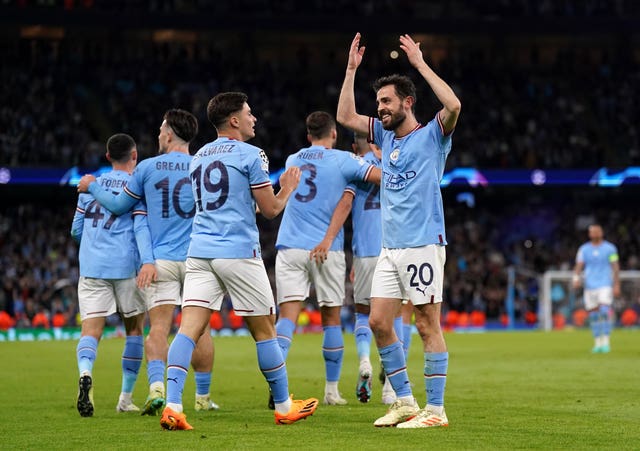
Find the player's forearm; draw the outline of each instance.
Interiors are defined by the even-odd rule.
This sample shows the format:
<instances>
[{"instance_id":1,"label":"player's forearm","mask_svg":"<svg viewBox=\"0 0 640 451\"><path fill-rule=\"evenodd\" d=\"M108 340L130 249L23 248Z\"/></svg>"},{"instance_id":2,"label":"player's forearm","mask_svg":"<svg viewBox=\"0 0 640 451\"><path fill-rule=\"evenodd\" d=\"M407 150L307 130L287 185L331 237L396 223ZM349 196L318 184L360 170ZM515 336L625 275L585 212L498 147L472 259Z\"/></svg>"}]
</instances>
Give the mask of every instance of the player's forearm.
<instances>
[{"instance_id":1,"label":"player's forearm","mask_svg":"<svg viewBox=\"0 0 640 451\"><path fill-rule=\"evenodd\" d=\"M352 202L348 201L345 199L341 199L335 209L324 237L324 240L330 241L332 243L336 236L338 235L350 213L352 208Z\"/></svg>"},{"instance_id":2,"label":"player's forearm","mask_svg":"<svg viewBox=\"0 0 640 451\"><path fill-rule=\"evenodd\" d=\"M352 130L353 130L353 122L357 115L355 104L354 83L355 79L356 69L347 69L346 72L344 81L341 90L338 103L336 118L340 124Z\"/></svg>"},{"instance_id":3,"label":"player's forearm","mask_svg":"<svg viewBox=\"0 0 640 451\"><path fill-rule=\"evenodd\" d=\"M436 96L446 110L450 113L458 115L461 109L461 102L455 94L450 86L431 69L425 61L416 67L416 68L429 85Z\"/></svg>"},{"instance_id":4,"label":"player's forearm","mask_svg":"<svg viewBox=\"0 0 640 451\"><path fill-rule=\"evenodd\" d=\"M268 219L272 219L278 216L284 209L293 190L280 189L278 193L273 197L273 202L265 208L260 207L261 214Z\"/></svg>"},{"instance_id":5,"label":"player's forearm","mask_svg":"<svg viewBox=\"0 0 640 451\"><path fill-rule=\"evenodd\" d=\"M129 211L137 201L137 200L124 193L122 193L115 195L105 189L97 182L92 182L89 186L88 190L100 204L112 213L118 216L123 214Z\"/></svg>"}]
</instances>

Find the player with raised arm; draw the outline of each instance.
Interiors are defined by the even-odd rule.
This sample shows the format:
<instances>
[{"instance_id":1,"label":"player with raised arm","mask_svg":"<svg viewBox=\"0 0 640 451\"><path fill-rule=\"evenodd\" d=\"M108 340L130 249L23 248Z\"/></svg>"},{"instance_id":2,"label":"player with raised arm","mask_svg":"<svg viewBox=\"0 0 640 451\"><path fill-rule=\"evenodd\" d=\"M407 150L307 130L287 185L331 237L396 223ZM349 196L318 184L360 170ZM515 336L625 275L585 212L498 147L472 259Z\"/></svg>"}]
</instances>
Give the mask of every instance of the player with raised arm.
<instances>
[{"instance_id":1,"label":"player with raised arm","mask_svg":"<svg viewBox=\"0 0 640 451\"><path fill-rule=\"evenodd\" d=\"M286 366L276 338L275 325L275 303L262 258L256 221L256 203L264 217L272 219L283 210L289 197L299 183L300 171L297 167L288 168L280 177L280 191L275 195L269 178L268 159L264 151L245 142L254 137L256 120L247 102L247 94L236 92L219 93L210 100L207 109L208 118L219 134L217 139L201 148L193 158L190 168L192 187L196 204L196 211L187 258L182 320L180 328L169 349L167 373L167 402L160 423L163 428L171 430L192 430L183 411L181 398L190 358L197 341L209 322L212 311L220 310L225 293L229 294L235 312L243 317L256 343L258 365L269 385L275 401L275 424L290 424L313 414L317 406L318 399L292 400L289 396Z\"/></svg>"},{"instance_id":2,"label":"player with raised arm","mask_svg":"<svg viewBox=\"0 0 640 451\"><path fill-rule=\"evenodd\" d=\"M589 313L589 321L595 342L592 353L610 353L611 314L611 310L614 297L620 296L619 260L618 251L615 245L604 239L603 230L599 224L593 224L588 227L589 242L582 244L577 252L573 280L574 289L584 285L584 300L585 308ZM584 269L584 284L581 278Z\"/></svg>"},{"instance_id":3,"label":"player with raised arm","mask_svg":"<svg viewBox=\"0 0 640 451\"><path fill-rule=\"evenodd\" d=\"M394 75L378 79L375 84L378 119L356 113L354 90L355 73L362 61L365 49L359 45L361 36L357 32L350 47L346 72L338 104L337 117L341 124L357 133L365 134L382 149L381 211L383 236L383 247L375 270L371 295L370 323L386 373L398 398L385 415L374 422L375 426L397 426L401 428L419 428L449 425L444 408L444 394L448 362L448 352L440 324L446 242L443 207L440 186L446 160L451 148L451 137L460 113L461 104L454 92L425 62L420 47L408 34L400 36L400 46L411 64L422 76L443 106L429 123L422 125L415 117L416 90L413 82L406 76ZM413 395L406 370L406 362L402 346L392 325L402 298L409 298L414 306L417 327L423 342L425 366L424 372L427 401L425 408L420 410Z\"/></svg>"},{"instance_id":4,"label":"player with raised arm","mask_svg":"<svg viewBox=\"0 0 640 451\"><path fill-rule=\"evenodd\" d=\"M341 198L336 207L323 239L311 252L315 255L325 255L342 229L343 224L351 212L353 233L352 241L353 261L352 275L356 317L354 332L359 363L358 381L356 387L356 397L362 402L369 402L372 391L372 366L370 360L370 345L372 334L369 324L370 297L373 275L382 244L379 185L362 182L351 182L346 187ZM369 163L379 167L381 155L379 147L367 142L366 136L354 134L353 151ZM395 393L383 371L382 381L383 382L382 399L383 403L390 404L395 401ZM397 316L393 323L399 337L403 336L401 317Z\"/></svg>"},{"instance_id":5,"label":"player with raised arm","mask_svg":"<svg viewBox=\"0 0 640 451\"><path fill-rule=\"evenodd\" d=\"M307 137L311 145L289 156L285 167L298 166L304 178L287 204L277 237L276 277L279 317L276 327L279 342L286 360L303 301L309 296L310 284L314 284L322 320L323 332L322 350L325 363L325 382L324 403L330 405L343 405L348 402L341 397L338 388L344 350L340 311L344 301L346 268L342 226L338 229L335 237L326 249L314 249L327 230L333 213L347 184L352 181L367 181L380 184L380 169L351 153L334 149L337 137L336 123L329 113L317 111L308 115L306 119Z\"/></svg>"},{"instance_id":6,"label":"player with raised arm","mask_svg":"<svg viewBox=\"0 0 640 451\"><path fill-rule=\"evenodd\" d=\"M150 328L145 344L149 390L149 394L142 411L142 415L157 415L165 404L165 365L168 349L168 339L173 322L175 307L180 305L185 274L185 263L195 209L189 174L189 166L192 158L189 152L189 144L198 134L198 123L196 117L188 111L172 108L164 114L158 137L159 155L145 160L138 165L129 182L120 195L114 196L92 180L91 176L84 176L79 185L80 190L88 189L104 207L118 215L127 211L138 201L144 202L151 241L150 245L143 243L139 234L136 235L143 265L138 276L139 286L146 288L145 292ZM214 357L213 339L206 332L199 340L191 362L194 369L196 384L195 410L211 410L219 408L210 398L211 373ZM136 215L136 230L140 230L138 223L144 216Z\"/></svg>"},{"instance_id":7,"label":"player with raised arm","mask_svg":"<svg viewBox=\"0 0 640 451\"><path fill-rule=\"evenodd\" d=\"M94 411L92 370L96 357L98 344L104 330L106 317L118 311L123 319L126 332L125 346L122 357L122 389L116 410L120 412L140 411L132 402L132 394L142 360L143 353L144 300L136 284L136 271L139 265L139 257L134 237L134 222L131 214L117 216L104 210L100 203L89 194L80 193L71 230L72 237L80 243L79 255L80 273L78 294L81 323L81 335L76 352L80 376L77 409L82 417L92 416ZM111 162L113 170L99 177L96 182L112 192L119 192L125 187L136 164L137 152L135 141L127 134L115 134L107 142L107 159Z\"/></svg>"}]
</instances>

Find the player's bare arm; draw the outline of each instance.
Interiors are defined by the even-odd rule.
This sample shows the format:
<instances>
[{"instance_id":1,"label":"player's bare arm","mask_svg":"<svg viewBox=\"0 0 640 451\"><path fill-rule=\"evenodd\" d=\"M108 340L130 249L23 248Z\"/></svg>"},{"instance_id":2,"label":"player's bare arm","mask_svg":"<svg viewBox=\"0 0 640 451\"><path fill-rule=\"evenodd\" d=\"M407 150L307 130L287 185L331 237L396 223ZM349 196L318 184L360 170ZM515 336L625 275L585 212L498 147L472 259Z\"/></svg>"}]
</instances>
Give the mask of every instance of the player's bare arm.
<instances>
[{"instance_id":1,"label":"player's bare arm","mask_svg":"<svg viewBox=\"0 0 640 451\"><path fill-rule=\"evenodd\" d=\"M434 72L424 60L423 54L419 42L416 42L407 34L400 36L400 48L405 52L410 63L413 67L417 69L430 86L436 96L443 105L442 109L439 113L440 118L445 134L450 133L455 128L461 109L461 103L449 85Z\"/></svg>"},{"instance_id":2,"label":"player's bare arm","mask_svg":"<svg viewBox=\"0 0 640 451\"><path fill-rule=\"evenodd\" d=\"M620 281L619 272L620 274L620 266L618 261L615 261L611 263L611 264L613 272L613 296L618 298L621 294Z\"/></svg>"},{"instance_id":3,"label":"player's bare arm","mask_svg":"<svg viewBox=\"0 0 640 451\"><path fill-rule=\"evenodd\" d=\"M310 259L315 261L318 265L327 260L328 253L335 238L338 234L344 223L348 217L351 211L354 197L354 194L350 191L345 191L342 196L335 209L324 237L322 241L314 248L310 252Z\"/></svg>"},{"instance_id":4,"label":"player's bare arm","mask_svg":"<svg viewBox=\"0 0 640 451\"><path fill-rule=\"evenodd\" d=\"M85 174L81 179L78 185L77 190L79 193L84 193L88 192L89 185L93 182L96 181L96 177L90 174Z\"/></svg>"},{"instance_id":5,"label":"player's bare arm","mask_svg":"<svg viewBox=\"0 0 640 451\"><path fill-rule=\"evenodd\" d=\"M262 215L268 219L272 219L282 212L290 196L297 187L299 182L301 173L299 167L290 167L281 175L279 180L281 188L276 196L270 186L252 190L253 196Z\"/></svg>"},{"instance_id":6,"label":"player's bare arm","mask_svg":"<svg viewBox=\"0 0 640 451\"><path fill-rule=\"evenodd\" d=\"M344 80L339 99L336 118L339 123L349 129L356 132L368 136L369 117L356 113L355 101L354 84L356 71L362 61L365 50L365 46L360 46L361 33L356 33L349 50L347 67Z\"/></svg>"},{"instance_id":7,"label":"player's bare arm","mask_svg":"<svg viewBox=\"0 0 640 451\"><path fill-rule=\"evenodd\" d=\"M581 285L581 274L584 267L584 263L582 262L577 262L574 269L574 273L572 281L573 285L575 289L579 288Z\"/></svg>"}]
</instances>

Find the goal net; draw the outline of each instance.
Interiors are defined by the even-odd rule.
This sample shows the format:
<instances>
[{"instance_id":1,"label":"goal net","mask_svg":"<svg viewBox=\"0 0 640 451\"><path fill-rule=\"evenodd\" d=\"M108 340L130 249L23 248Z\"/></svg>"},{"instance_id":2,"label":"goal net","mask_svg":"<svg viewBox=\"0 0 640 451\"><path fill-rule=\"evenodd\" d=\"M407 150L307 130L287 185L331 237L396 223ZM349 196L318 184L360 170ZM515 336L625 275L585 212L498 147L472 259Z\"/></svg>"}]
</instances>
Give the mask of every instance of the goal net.
<instances>
[{"instance_id":1,"label":"goal net","mask_svg":"<svg viewBox=\"0 0 640 451\"><path fill-rule=\"evenodd\" d=\"M553 318L555 314L563 315L567 324L572 324L572 319L575 312L580 309L584 309L582 288L574 289L572 282L574 272L569 270L560 271L552 270L543 273L541 284L538 316L540 329L551 330L553 326ZM613 309L617 318L626 309L633 306L640 298L640 271L632 270L620 271L621 296L613 300Z\"/></svg>"}]
</instances>

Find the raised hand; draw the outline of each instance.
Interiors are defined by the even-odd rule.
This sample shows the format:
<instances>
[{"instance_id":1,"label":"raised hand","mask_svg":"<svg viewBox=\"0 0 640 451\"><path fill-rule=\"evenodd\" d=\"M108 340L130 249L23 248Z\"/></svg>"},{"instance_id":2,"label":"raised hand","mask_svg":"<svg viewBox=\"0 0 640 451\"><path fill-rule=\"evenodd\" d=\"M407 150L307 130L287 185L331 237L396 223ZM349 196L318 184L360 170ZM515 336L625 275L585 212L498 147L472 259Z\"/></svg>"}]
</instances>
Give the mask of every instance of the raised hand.
<instances>
[{"instance_id":1,"label":"raised hand","mask_svg":"<svg viewBox=\"0 0 640 451\"><path fill-rule=\"evenodd\" d=\"M418 42L416 43L408 34L400 35L400 48L405 52L410 63L413 67L417 67L419 65L424 63L424 60L422 52L420 48L420 43Z\"/></svg>"},{"instance_id":2,"label":"raised hand","mask_svg":"<svg viewBox=\"0 0 640 451\"><path fill-rule=\"evenodd\" d=\"M360 41L361 35L360 33L356 33L349 50L349 54L347 68L353 70L358 68L362 61L365 50L364 46L360 47Z\"/></svg>"}]
</instances>

